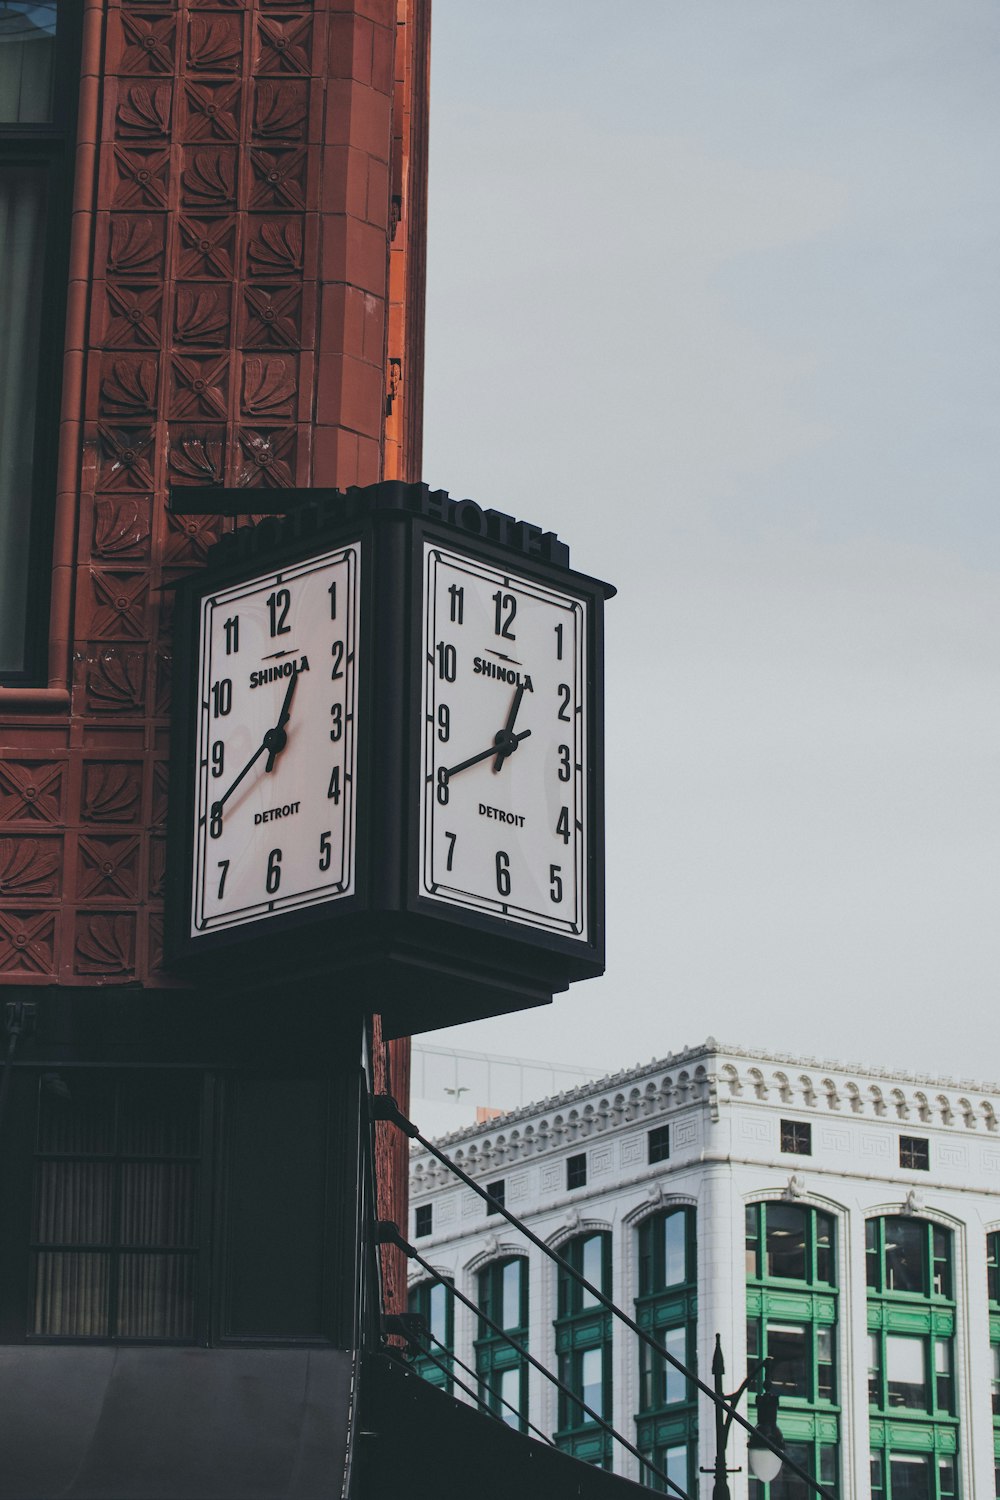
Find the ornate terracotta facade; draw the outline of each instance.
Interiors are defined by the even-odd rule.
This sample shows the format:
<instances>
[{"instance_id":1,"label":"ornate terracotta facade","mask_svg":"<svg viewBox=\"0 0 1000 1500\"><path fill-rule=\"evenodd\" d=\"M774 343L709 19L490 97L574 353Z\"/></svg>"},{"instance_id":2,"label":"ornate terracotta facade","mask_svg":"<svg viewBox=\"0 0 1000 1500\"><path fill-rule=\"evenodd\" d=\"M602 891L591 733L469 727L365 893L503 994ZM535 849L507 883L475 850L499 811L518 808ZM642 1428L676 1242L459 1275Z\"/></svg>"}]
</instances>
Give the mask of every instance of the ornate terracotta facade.
<instances>
[{"instance_id":1,"label":"ornate terracotta facade","mask_svg":"<svg viewBox=\"0 0 1000 1500\"><path fill-rule=\"evenodd\" d=\"M419 477L429 0L84 0L81 85L54 540L49 679L37 688L0 689L0 985L22 987L170 987L161 965L166 776L171 685L171 582L200 563L226 521L168 513L168 486L217 484L248 489L248 507L263 515L287 485L338 486Z\"/></svg>"}]
</instances>

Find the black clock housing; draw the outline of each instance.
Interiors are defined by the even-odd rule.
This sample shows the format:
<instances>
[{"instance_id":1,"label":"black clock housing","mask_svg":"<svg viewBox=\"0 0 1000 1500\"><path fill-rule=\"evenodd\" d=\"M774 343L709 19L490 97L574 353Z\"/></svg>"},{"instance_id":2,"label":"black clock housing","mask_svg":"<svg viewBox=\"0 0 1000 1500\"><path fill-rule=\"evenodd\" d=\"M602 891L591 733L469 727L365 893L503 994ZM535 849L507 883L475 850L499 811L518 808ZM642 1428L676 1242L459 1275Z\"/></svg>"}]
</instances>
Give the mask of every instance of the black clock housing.
<instances>
[{"instance_id":1,"label":"black clock housing","mask_svg":"<svg viewBox=\"0 0 1000 1500\"><path fill-rule=\"evenodd\" d=\"M604 874L603 605L615 589L570 568L568 547L549 531L423 485L387 482L345 491L288 491L283 497L284 513L229 532L211 549L205 568L177 584L168 834L166 962L176 976L226 994L265 988L298 996L308 991L342 1010L379 1011L387 1035L401 1035L549 1002L572 982L604 973ZM424 724L424 563L428 545L580 602L586 631L586 745L586 932L572 936L506 918L502 913L429 899L421 893L420 777ZM354 543L360 544L361 571L356 739L355 862L352 892L296 910L275 911L221 932L192 931L200 614L202 599L227 587ZM241 514L246 492L183 489L173 499L177 511Z\"/></svg>"}]
</instances>

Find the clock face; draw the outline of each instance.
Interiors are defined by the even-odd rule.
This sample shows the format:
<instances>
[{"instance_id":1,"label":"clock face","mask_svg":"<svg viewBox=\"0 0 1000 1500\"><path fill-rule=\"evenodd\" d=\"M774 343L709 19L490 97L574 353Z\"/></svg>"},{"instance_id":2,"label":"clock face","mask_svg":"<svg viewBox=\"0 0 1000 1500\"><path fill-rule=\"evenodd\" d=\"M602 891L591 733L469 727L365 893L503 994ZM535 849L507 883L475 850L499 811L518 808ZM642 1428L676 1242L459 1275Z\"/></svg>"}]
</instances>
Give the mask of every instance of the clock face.
<instances>
[{"instance_id":1,"label":"clock face","mask_svg":"<svg viewBox=\"0 0 1000 1500\"><path fill-rule=\"evenodd\" d=\"M204 934L351 894L354 888L356 750L360 544L354 544L212 594L201 601L194 812L194 858L191 935Z\"/></svg>"},{"instance_id":2,"label":"clock face","mask_svg":"<svg viewBox=\"0 0 1000 1500\"><path fill-rule=\"evenodd\" d=\"M588 791L586 679L587 605L578 598L493 565L426 543L424 553L423 678L423 726L420 789L421 862L420 895L583 941L589 938L587 883Z\"/></svg>"}]
</instances>

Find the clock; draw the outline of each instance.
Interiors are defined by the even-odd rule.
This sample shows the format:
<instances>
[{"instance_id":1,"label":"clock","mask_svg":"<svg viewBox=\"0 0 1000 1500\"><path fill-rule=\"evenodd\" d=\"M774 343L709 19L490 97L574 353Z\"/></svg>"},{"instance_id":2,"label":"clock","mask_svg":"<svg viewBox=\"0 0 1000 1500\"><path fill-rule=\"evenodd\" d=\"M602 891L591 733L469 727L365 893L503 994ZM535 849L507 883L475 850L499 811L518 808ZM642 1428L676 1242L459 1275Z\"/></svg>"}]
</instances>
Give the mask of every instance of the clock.
<instances>
[{"instance_id":1,"label":"clock","mask_svg":"<svg viewBox=\"0 0 1000 1500\"><path fill-rule=\"evenodd\" d=\"M423 565L423 734L420 773L420 894L430 899L581 941L588 937L588 836L587 601L517 571L425 541Z\"/></svg>"},{"instance_id":2,"label":"clock","mask_svg":"<svg viewBox=\"0 0 1000 1500\"><path fill-rule=\"evenodd\" d=\"M603 973L603 607L613 588L570 568L568 548L553 533L418 484L387 482L348 491L292 491L280 497L286 510L224 533L201 568L176 584L164 964L177 978L209 985L207 993L280 994L285 1004L380 1012L386 1037L548 1002L572 982ZM175 492L175 509L242 512L248 496L214 489Z\"/></svg>"},{"instance_id":3,"label":"clock","mask_svg":"<svg viewBox=\"0 0 1000 1500\"><path fill-rule=\"evenodd\" d=\"M265 917L352 895L355 877L360 545L355 543L205 594L199 608L191 839L192 867L189 929L191 936L229 930Z\"/></svg>"}]
</instances>

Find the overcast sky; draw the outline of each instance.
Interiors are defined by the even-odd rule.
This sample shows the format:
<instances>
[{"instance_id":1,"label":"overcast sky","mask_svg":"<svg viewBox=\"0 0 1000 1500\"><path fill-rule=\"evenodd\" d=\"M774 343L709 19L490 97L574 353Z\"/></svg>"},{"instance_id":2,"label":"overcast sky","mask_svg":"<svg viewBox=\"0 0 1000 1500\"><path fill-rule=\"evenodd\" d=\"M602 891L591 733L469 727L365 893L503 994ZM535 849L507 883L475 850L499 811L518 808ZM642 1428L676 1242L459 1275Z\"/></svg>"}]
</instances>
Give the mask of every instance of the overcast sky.
<instances>
[{"instance_id":1,"label":"overcast sky","mask_svg":"<svg viewBox=\"0 0 1000 1500\"><path fill-rule=\"evenodd\" d=\"M995 0L450 0L434 0L425 464L428 482L554 529L571 545L573 565L618 585L608 612L609 963L606 978L575 986L550 1008L434 1034L441 1045L618 1068L706 1038L915 1070L998 1078L1000 780L998 475L1000 195L1000 7Z\"/></svg>"}]
</instances>

